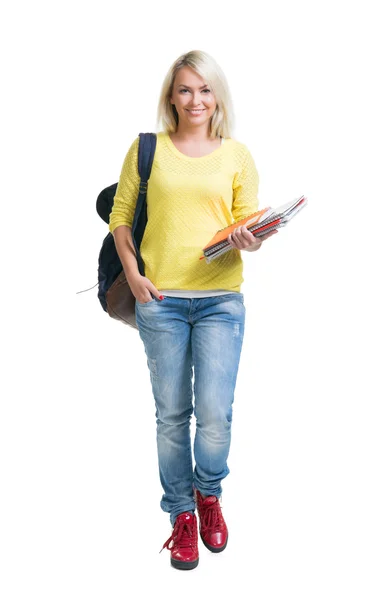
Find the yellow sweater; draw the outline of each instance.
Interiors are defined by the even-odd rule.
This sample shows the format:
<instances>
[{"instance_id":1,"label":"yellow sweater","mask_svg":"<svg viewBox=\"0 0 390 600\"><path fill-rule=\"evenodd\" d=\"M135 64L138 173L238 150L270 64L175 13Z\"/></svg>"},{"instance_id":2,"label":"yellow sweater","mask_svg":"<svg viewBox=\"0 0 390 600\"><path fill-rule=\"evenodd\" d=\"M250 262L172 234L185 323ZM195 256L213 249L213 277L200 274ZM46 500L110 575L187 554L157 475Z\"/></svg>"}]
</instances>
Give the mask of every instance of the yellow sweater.
<instances>
[{"instance_id":1,"label":"yellow sweater","mask_svg":"<svg viewBox=\"0 0 390 600\"><path fill-rule=\"evenodd\" d=\"M238 293L243 280L243 264L240 251L233 248L207 264L205 259L199 260L203 254L202 250L218 230L229 225L258 210L258 190L259 178L252 156L245 145L228 137L221 146L209 154L199 158L188 157L177 149L167 133L159 131L151 174L148 185L147 200L148 219L140 249L145 267L145 276L159 289L206 290L221 289ZM138 195L139 177L137 164L139 136L132 144L125 158L119 180L109 223L109 230L111 234L120 224L131 227Z\"/></svg>"}]
</instances>

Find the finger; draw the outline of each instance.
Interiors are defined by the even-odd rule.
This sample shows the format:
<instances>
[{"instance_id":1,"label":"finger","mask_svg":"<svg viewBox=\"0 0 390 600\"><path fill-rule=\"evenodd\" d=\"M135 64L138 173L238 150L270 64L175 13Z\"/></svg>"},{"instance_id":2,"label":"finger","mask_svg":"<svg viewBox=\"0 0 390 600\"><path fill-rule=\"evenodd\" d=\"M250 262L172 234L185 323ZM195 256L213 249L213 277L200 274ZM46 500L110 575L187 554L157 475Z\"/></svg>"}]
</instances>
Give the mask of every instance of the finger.
<instances>
[{"instance_id":1,"label":"finger","mask_svg":"<svg viewBox=\"0 0 390 600\"><path fill-rule=\"evenodd\" d=\"M246 242L243 236L242 231L242 227L238 227L240 228L235 229L233 233L233 237L235 242L236 242L238 248L241 249L246 246Z\"/></svg>"},{"instance_id":2,"label":"finger","mask_svg":"<svg viewBox=\"0 0 390 600\"><path fill-rule=\"evenodd\" d=\"M164 297L159 291L156 287L153 286L153 290L152 291L153 293L158 299L163 300L164 298Z\"/></svg>"},{"instance_id":3,"label":"finger","mask_svg":"<svg viewBox=\"0 0 390 600\"><path fill-rule=\"evenodd\" d=\"M255 237L248 229L244 229L242 233L242 237L245 241L250 243L251 244L256 243L258 242L258 238Z\"/></svg>"},{"instance_id":4,"label":"finger","mask_svg":"<svg viewBox=\"0 0 390 600\"><path fill-rule=\"evenodd\" d=\"M258 239L244 226L240 229L239 239L242 249L245 249L254 245L258 245Z\"/></svg>"},{"instance_id":5,"label":"finger","mask_svg":"<svg viewBox=\"0 0 390 600\"><path fill-rule=\"evenodd\" d=\"M230 245L232 245L234 248L236 243L232 236L232 234L229 234L227 239Z\"/></svg>"}]
</instances>

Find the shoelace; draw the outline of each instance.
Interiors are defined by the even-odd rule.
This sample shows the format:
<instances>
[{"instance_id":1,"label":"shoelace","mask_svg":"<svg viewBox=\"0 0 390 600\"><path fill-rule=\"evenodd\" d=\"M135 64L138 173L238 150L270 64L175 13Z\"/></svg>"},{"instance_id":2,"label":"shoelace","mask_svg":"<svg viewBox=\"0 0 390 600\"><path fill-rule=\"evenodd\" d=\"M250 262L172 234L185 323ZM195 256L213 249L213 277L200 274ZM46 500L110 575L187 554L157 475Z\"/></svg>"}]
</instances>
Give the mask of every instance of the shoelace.
<instances>
[{"instance_id":1,"label":"shoelace","mask_svg":"<svg viewBox=\"0 0 390 600\"><path fill-rule=\"evenodd\" d=\"M214 503L206 506L203 505L201 509L202 513L202 525L206 532L208 530L219 531L224 530L225 526L220 505L218 499Z\"/></svg>"},{"instance_id":2,"label":"shoelace","mask_svg":"<svg viewBox=\"0 0 390 600\"><path fill-rule=\"evenodd\" d=\"M172 534L164 544L160 552L161 553L164 548L171 550L175 547L186 548L190 547L194 545L194 540L193 527L185 522L181 522L175 526L172 533ZM173 542L172 546L169 545Z\"/></svg>"}]
</instances>

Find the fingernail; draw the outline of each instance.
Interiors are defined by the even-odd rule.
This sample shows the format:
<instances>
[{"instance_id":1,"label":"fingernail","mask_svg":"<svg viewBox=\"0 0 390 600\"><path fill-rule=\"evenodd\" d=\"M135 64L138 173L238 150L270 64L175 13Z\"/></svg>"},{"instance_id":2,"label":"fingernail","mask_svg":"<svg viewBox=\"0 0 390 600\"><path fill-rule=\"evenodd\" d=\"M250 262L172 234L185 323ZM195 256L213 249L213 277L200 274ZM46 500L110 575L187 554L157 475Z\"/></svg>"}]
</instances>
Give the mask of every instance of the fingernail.
<instances>
[{"instance_id":1,"label":"fingernail","mask_svg":"<svg viewBox=\"0 0 390 600\"><path fill-rule=\"evenodd\" d=\"M163 294L162 296L161 294L159 297L160 300L163 300L164 298Z\"/></svg>"}]
</instances>

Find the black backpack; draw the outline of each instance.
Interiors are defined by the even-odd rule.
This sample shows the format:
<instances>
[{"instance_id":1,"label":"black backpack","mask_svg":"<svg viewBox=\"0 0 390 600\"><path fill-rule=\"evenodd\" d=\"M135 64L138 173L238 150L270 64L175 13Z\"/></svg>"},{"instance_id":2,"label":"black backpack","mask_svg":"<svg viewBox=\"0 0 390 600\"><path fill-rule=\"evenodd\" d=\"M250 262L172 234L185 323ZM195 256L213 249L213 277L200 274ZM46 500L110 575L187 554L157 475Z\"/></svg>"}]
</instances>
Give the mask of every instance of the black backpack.
<instances>
[{"instance_id":1,"label":"black backpack","mask_svg":"<svg viewBox=\"0 0 390 600\"><path fill-rule=\"evenodd\" d=\"M147 205L146 200L147 186L151 171L156 147L157 137L155 133L139 133L138 170L141 179L139 189L139 193L131 230L139 271L141 275L145 274L143 261L140 252L141 243L147 221ZM106 294L123 270L122 265L117 252L113 235L110 231L103 241L98 260L98 298L103 309L115 318L119 318L108 312ZM113 201L118 184L114 183L101 191L96 202L96 209L100 217L108 224L113 205Z\"/></svg>"}]
</instances>

